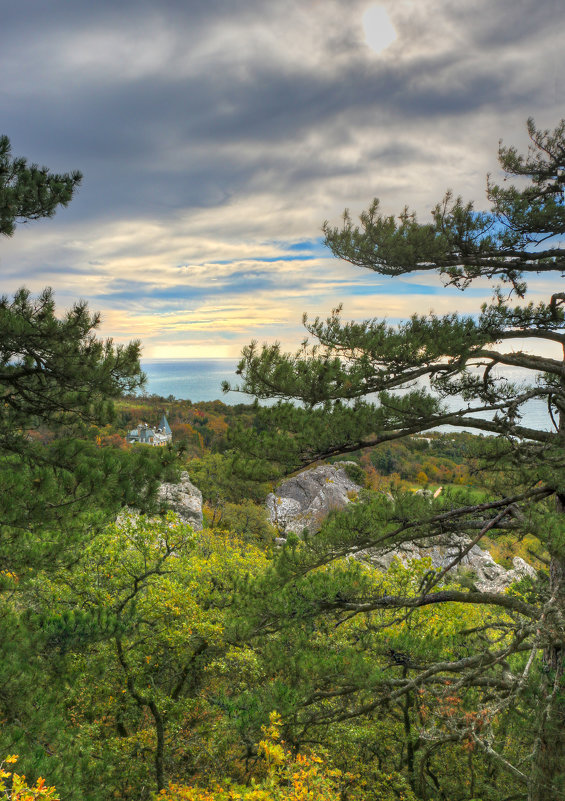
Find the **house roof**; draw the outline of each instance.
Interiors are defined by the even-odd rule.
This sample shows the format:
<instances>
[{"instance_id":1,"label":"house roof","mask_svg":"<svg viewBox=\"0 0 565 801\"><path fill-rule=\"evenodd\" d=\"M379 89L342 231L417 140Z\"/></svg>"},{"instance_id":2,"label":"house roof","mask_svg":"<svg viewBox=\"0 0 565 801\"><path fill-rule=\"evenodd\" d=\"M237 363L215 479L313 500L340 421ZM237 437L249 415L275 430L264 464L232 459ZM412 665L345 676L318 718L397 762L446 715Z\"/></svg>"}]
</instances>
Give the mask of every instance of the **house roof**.
<instances>
[{"instance_id":1,"label":"house roof","mask_svg":"<svg viewBox=\"0 0 565 801\"><path fill-rule=\"evenodd\" d=\"M164 413L160 422L159 427L161 430L167 434L172 434L172 432L165 414Z\"/></svg>"}]
</instances>

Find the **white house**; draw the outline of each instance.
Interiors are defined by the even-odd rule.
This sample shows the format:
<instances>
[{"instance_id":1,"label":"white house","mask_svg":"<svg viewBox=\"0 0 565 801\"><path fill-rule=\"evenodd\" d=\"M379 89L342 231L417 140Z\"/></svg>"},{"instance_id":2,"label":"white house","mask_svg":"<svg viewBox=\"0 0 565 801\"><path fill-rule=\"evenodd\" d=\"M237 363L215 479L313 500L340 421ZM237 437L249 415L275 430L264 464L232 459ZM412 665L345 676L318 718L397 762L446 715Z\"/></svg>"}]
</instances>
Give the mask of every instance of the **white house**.
<instances>
[{"instance_id":1,"label":"white house","mask_svg":"<svg viewBox=\"0 0 565 801\"><path fill-rule=\"evenodd\" d=\"M149 427L147 423L141 423L134 429L129 431L126 438L128 443L136 443L147 444L153 446L163 446L172 441L172 432L165 414L164 413L158 427L154 429Z\"/></svg>"}]
</instances>

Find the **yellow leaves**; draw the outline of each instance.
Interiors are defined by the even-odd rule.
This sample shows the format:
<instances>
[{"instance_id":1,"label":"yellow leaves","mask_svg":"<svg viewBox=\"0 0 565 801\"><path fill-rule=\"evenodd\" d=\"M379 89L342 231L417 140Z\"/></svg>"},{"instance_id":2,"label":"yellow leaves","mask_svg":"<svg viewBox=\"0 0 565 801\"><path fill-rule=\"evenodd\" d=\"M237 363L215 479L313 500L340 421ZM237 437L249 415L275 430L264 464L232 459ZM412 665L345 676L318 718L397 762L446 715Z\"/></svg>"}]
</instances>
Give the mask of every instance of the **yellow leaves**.
<instances>
[{"instance_id":1,"label":"yellow leaves","mask_svg":"<svg viewBox=\"0 0 565 801\"><path fill-rule=\"evenodd\" d=\"M268 728L263 727L263 730L267 736L272 740L280 740L280 730L282 726L282 720L280 714L275 711L271 711L269 718L269 722L270 724Z\"/></svg>"},{"instance_id":2,"label":"yellow leaves","mask_svg":"<svg viewBox=\"0 0 565 801\"><path fill-rule=\"evenodd\" d=\"M263 766L266 772L260 780L252 779L250 785L225 784L206 788L172 785L159 797L161 801L338 801L342 796L343 773L325 765L323 759L317 754L299 754L294 757L280 739L282 723L279 713L273 712L270 716L269 726L263 727L265 737L259 744L259 753L263 760ZM350 783L352 777L345 777L346 783Z\"/></svg>"},{"instance_id":3,"label":"yellow leaves","mask_svg":"<svg viewBox=\"0 0 565 801\"><path fill-rule=\"evenodd\" d=\"M268 740L263 740L259 742L259 752L262 753L269 768L273 765L281 765L284 761L285 757L285 753L281 745Z\"/></svg>"},{"instance_id":4,"label":"yellow leaves","mask_svg":"<svg viewBox=\"0 0 565 801\"><path fill-rule=\"evenodd\" d=\"M8 756L0 764L0 789L3 801L60 801L59 797L56 793L55 787L51 787L45 786L45 779L41 777L38 778L36 783L33 787L28 786L25 780L25 775L21 775L4 770L4 765L8 765L15 764L18 760L18 755L13 754ZM9 786L4 781L4 779L9 779Z\"/></svg>"},{"instance_id":5,"label":"yellow leaves","mask_svg":"<svg viewBox=\"0 0 565 801\"><path fill-rule=\"evenodd\" d=\"M249 647L236 647L230 646L219 658L211 659L206 666L205 670L207 674L218 676L229 676L231 685L235 688L237 686L245 686L246 682L253 682L264 675L264 667L256 651Z\"/></svg>"}]
</instances>

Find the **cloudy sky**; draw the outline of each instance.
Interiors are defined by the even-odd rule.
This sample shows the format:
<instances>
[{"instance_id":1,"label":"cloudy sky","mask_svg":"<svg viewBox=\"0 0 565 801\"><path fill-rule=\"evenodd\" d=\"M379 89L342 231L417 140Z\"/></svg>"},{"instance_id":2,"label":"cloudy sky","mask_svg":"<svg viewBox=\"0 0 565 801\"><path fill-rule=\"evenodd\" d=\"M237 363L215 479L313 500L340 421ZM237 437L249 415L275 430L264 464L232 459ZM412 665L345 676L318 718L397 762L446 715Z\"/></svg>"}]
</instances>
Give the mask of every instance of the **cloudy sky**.
<instances>
[{"instance_id":1,"label":"cloudy sky","mask_svg":"<svg viewBox=\"0 0 565 801\"><path fill-rule=\"evenodd\" d=\"M297 346L302 338L301 313L325 314L342 301L346 318L385 316L394 321L417 311L472 311L478 307L480 288L463 293L444 289L432 275L389 280L332 259L321 245L320 227L325 218L337 223L345 206L357 214L377 195L386 213L397 213L408 203L423 220L448 187L483 206L486 172L496 172L498 139L526 148L525 120L532 114L540 127L554 127L565 114L564 0L381 0L267 0L5 0L0 31L0 131L10 136L13 152L58 171L81 169L85 179L73 203L53 219L23 226L0 247L1 291L10 293L23 283L35 291L50 284L62 309L82 297L103 314L103 333L120 341L141 337L146 358L232 357L252 338Z\"/></svg>"}]
</instances>

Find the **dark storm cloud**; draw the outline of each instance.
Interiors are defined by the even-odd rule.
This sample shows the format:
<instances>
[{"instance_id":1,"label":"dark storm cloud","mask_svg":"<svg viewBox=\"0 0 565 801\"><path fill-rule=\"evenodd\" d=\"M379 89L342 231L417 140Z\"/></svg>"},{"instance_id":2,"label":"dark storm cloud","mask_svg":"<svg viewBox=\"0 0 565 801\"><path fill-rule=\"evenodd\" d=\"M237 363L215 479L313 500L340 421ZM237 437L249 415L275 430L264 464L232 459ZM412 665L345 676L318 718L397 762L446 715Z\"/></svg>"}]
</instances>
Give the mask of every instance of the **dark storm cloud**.
<instances>
[{"instance_id":1,"label":"dark storm cloud","mask_svg":"<svg viewBox=\"0 0 565 801\"><path fill-rule=\"evenodd\" d=\"M362 15L372 0L192 0L29 0L4 4L0 34L0 131L9 134L15 152L59 171L81 169L85 177L77 198L44 229L61 233L58 242L46 235L39 259L26 238L23 257L13 247L14 268L0 262L3 276L11 280L18 270L33 283L43 274L76 276L99 278L88 285L95 301L138 303L137 299L173 304L176 298L218 296L297 291L295 273L251 274L241 264L255 258L254 250L273 242L273 254L262 253L263 260L279 260L285 247L319 237L320 222L346 206L363 207L374 193L381 195L387 213L415 200L427 211L446 186L462 180L473 192L482 191L484 172L493 166L498 136L514 143L516 130L530 113L543 125L556 125L565 105L561 76L565 65L561 40L565 8L561 0L384 0L399 39L380 55L369 50L363 38ZM228 265L233 258L233 270L213 287L178 288L174 268L178 263ZM228 251L236 240L249 248L234 256ZM373 290L360 283L354 294L368 294ZM185 241L181 235L196 218Z\"/></svg>"},{"instance_id":2,"label":"dark storm cloud","mask_svg":"<svg viewBox=\"0 0 565 801\"><path fill-rule=\"evenodd\" d=\"M208 0L204 3L197 0L161 0L157 3L153 0L122 0L118 3L113 0L98 0L94 3L89 0L74 0L70 3L65 0L27 0L25 6L14 2L5 4L2 11L3 29L7 34L24 38L46 36L49 31L55 30L70 36L78 30L103 23L109 26L132 26L136 19L145 16L163 16L177 24L185 25L187 30L201 31L208 23L214 23L219 17L226 19L233 17L255 18L263 6L262 0Z\"/></svg>"},{"instance_id":3,"label":"dark storm cloud","mask_svg":"<svg viewBox=\"0 0 565 801\"><path fill-rule=\"evenodd\" d=\"M192 76L175 75L174 66L135 78L125 72L100 77L94 67L113 55L101 51L85 72L50 70L49 64L36 63L31 84L26 84L26 62L19 65L23 99L14 98L5 112L4 125L27 143L36 136L42 150L53 161L63 150L70 164L80 163L85 171L110 165L124 177L124 201L132 198L126 183L133 174L159 181L160 149L262 142L288 142L291 159L293 138L302 138L311 129L330 129L338 119L348 115L349 123L363 125L363 117L371 109L378 114L409 122L441 115L471 115L481 108L499 104L507 107L526 101L515 75L516 65L500 63L493 70L491 54L540 34L555 20L556 2L493 2L473 2L467 13L455 2L438 8L448 23L464 28L466 39L479 47L472 61L456 48L438 55L428 50L404 62L381 64L370 60L370 54L354 52L341 71L297 64L282 69L275 59L266 62L264 52L254 53L252 33L248 52L231 56L229 48ZM27 3L3 17L3 40L12 43L11 52L27 54L44 41L64 41L72 51L73 37L95 28L118 32L127 39L130 31L134 49L139 23L157 16L173 31L183 31L171 48L189 50L220 22L225 25L235 24L234 36L245 31L245 22L270 25L268 7L258 2L170 2L94 3L76 0L72 3ZM203 160L209 171L216 164L223 174L228 170L227 184L236 191L257 166L246 158L243 170L237 169L237 153L230 153L231 168L211 151ZM202 153L180 165L207 190L194 162L202 163ZM327 31L326 38L342 48L347 38ZM357 5L344 2L338 4L345 13ZM165 170L163 177L168 186L175 176ZM290 19L296 3L280 3L288 7ZM151 47L151 42L143 39L138 48ZM183 202L183 194L173 190L173 197ZM322 45L323 55L332 56Z\"/></svg>"},{"instance_id":4,"label":"dark storm cloud","mask_svg":"<svg viewBox=\"0 0 565 801\"><path fill-rule=\"evenodd\" d=\"M562 32L562 26L565 21L565 6L558 0L548 0L541 2L534 0L498 0L487 6L481 1L452 4L451 12L460 25L469 26L472 41L480 47L487 48L509 46L515 47L532 40L543 39L547 34L558 31Z\"/></svg>"},{"instance_id":5,"label":"dark storm cloud","mask_svg":"<svg viewBox=\"0 0 565 801\"><path fill-rule=\"evenodd\" d=\"M373 75L354 67L336 83L315 74L298 81L294 77L265 72L251 85L227 84L210 76L196 83L159 80L140 81L132 85L95 87L86 93L83 87L62 97L32 97L36 120L33 132L26 130L30 112L28 104L15 105L7 116L6 129L15 131L17 141L23 140L30 153L40 150L45 161L56 169L81 168L86 176L78 212L91 213L112 207L123 209L137 205L141 214L177 207L220 203L245 187L258 171L279 170L285 184L305 182L332 174L357 172L361 166L340 167L332 156L332 148L339 148L346 135L339 138L340 120L345 114L355 126L372 125L376 121L363 119L369 111L413 124L419 119L443 115L468 115L487 105L511 106L520 96L520 91L509 92L503 75L492 75L485 68L475 76L460 76L453 65L449 78L433 80L434 74L451 69L444 58L441 63L425 62L429 84L423 87L416 76L423 73L423 64L404 71L389 69ZM293 146L313 131L337 127L336 134L327 133L324 147L302 159ZM417 159L417 147L400 144L370 154L394 162L411 155ZM255 160L236 146L285 145L284 151L260 149ZM229 112L217 111L228 98L233 105ZM174 154L169 165L162 157L163 152ZM214 149L223 145L231 146L225 154Z\"/></svg>"}]
</instances>

